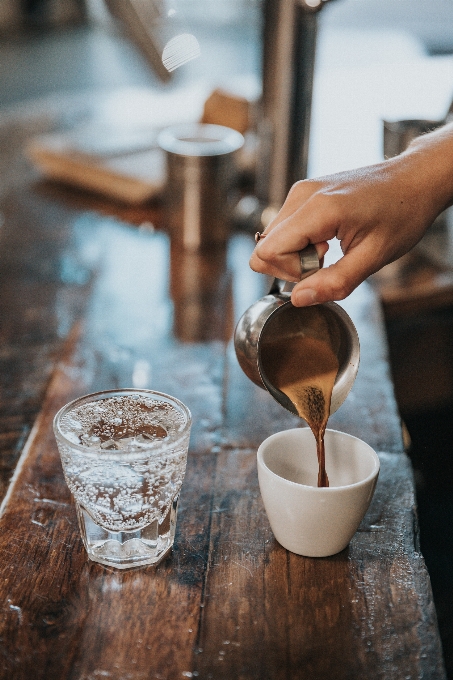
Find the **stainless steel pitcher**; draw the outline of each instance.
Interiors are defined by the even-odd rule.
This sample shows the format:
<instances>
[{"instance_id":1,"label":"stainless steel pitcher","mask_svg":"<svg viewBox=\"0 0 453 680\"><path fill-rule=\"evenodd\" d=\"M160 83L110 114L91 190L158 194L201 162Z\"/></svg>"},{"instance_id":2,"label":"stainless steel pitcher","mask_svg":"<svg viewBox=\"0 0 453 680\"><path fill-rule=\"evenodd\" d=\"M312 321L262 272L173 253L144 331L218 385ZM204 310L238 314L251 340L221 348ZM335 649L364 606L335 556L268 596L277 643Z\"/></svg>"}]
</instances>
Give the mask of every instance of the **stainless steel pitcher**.
<instances>
[{"instance_id":1,"label":"stainless steel pitcher","mask_svg":"<svg viewBox=\"0 0 453 680\"><path fill-rule=\"evenodd\" d=\"M235 329L234 342L237 358L242 370L255 384L268 390L277 402L291 412L298 415L290 399L270 382L263 368L261 357L261 349L264 341L289 336L295 333L310 334L310 318L313 310L309 307L296 307L290 302L292 284L275 279L268 294L251 305L241 317ZM320 305L326 318L332 317L338 326L340 334L338 353L339 368L332 394L330 413L334 413L346 398L354 382L358 370L360 354L359 338L355 326L346 311L333 301ZM313 273L319 268L319 260L316 266L312 266L306 275ZM301 251L302 272L306 261L304 255L305 251ZM314 247L309 245L308 255L312 260Z\"/></svg>"}]
</instances>

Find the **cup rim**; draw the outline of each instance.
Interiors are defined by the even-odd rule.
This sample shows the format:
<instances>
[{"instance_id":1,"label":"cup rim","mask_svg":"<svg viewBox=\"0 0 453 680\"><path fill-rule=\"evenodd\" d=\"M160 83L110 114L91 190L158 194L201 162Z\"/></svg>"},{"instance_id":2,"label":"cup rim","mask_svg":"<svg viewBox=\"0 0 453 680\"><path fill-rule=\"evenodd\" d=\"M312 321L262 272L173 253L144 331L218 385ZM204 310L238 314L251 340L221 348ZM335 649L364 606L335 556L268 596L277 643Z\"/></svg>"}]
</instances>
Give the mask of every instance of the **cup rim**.
<instances>
[{"instance_id":1,"label":"cup rim","mask_svg":"<svg viewBox=\"0 0 453 680\"><path fill-rule=\"evenodd\" d=\"M148 456L149 452L157 449L164 450L177 446L190 430L192 423L192 416L188 407L176 397L156 390L129 388L120 388L112 390L104 390L83 395L72 400L59 409L53 420L53 429L56 439L73 450L79 451L88 457L98 458L100 452L104 460L110 459L115 460L122 459L126 460L140 458ZM64 435L60 428L61 418L79 404L117 396L123 396L128 394L137 394L145 396L159 397L171 402L180 408L186 417L186 421L182 429L172 436L155 442L151 441L146 447L135 448L130 451L123 449L112 450L99 448L101 446L87 446L73 442Z\"/></svg>"},{"instance_id":2,"label":"cup rim","mask_svg":"<svg viewBox=\"0 0 453 680\"><path fill-rule=\"evenodd\" d=\"M264 445L271 440L280 436L288 432L303 431L312 433L307 426L302 428L292 428L274 433L265 439L258 448L257 453L257 459L258 465L265 469L271 476L288 484L296 488L301 488L309 489L315 493L329 493L358 488L367 484L377 476L380 470L380 460L376 452L368 443L356 436L341 431L328 428L326 432L334 433L358 441L366 446L374 461L374 467L371 473L365 478L355 483L339 486L319 487L292 481L280 476L268 467L265 462L263 456Z\"/></svg>"}]
</instances>

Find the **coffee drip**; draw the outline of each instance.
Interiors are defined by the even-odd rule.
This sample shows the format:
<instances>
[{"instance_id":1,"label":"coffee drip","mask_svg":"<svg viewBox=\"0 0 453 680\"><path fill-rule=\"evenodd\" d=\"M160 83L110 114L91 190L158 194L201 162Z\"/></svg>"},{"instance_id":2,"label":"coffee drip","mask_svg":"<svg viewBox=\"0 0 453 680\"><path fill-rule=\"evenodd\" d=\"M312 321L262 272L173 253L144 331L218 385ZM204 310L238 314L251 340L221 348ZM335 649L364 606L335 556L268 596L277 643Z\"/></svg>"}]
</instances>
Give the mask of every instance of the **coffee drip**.
<instances>
[{"instance_id":1,"label":"coffee drip","mask_svg":"<svg viewBox=\"0 0 453 680\"><path fill-rule=\"evenodd\" d=\"M285 394L291 401L300 417L304 419L311 429L316 439L318 463L318 487L330 486L325 466L325 457L324 436L330 411L332 393L339 367L338 352L341 339L338 323L332 315L328 315L320 305L304 309L304 331L297 330L293 333L274 337L263 337L261 341L261 363L262 369L273 386Z\"/></svg>"}]
</instances>

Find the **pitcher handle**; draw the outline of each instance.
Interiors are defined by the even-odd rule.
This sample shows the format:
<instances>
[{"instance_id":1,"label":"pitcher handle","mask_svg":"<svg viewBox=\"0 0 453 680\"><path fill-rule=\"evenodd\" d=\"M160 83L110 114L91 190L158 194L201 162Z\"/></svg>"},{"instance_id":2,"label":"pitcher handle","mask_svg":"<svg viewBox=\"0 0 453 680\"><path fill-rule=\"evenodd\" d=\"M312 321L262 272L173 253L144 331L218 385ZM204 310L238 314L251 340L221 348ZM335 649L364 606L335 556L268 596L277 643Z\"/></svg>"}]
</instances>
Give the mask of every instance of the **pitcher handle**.
<instances>
[{"instance_id":1,"label":"pitcher handle","mask_svg":"<svg viewBox=\"0 0 453 680\"><path fill-rule=\"evenodd\" d=\"M308 246L299 252L301 267L301 275L300 280L303 280L320 269L323 265L323 258L320 260L317 254L316 248L313 244L309 244ZM296 282L290 282L275 278L272 283L269 294L273 294L290 293Z\"/></svg>"}]
</instances>

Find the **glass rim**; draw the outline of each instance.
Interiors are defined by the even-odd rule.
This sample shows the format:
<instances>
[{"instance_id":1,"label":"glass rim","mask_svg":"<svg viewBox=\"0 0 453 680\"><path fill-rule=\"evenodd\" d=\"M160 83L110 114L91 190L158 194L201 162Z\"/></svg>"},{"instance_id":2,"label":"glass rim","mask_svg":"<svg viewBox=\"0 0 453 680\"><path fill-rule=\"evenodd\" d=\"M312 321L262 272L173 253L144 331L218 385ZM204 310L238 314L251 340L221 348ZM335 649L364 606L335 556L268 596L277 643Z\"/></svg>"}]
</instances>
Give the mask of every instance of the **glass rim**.
<instances>
[{"instance_id":1,"label":"glass rim","mask_svg":"<svg viewBox=\"0 0 453 680\"><path fill-rule=\"evenodd\" d=\"M117 389L100 391L83 395L72 400L59 409L53 419L53 431L57 440L72 449L80 452L87 456L98 457L100 452L104 459L134 459L147 456L151 451L171 448L178 444L190 430L192 423L192 416L190 410L181 400L169 394L154 390L137 388L119 388ZM77 406L82 404L118 396L123 396L136 394L148 397L156 397L170 402L179 407L185 416L186 420L182 429L172 436L155 442L151 441L144 447L138 447L131 450L123 449L103 449L99 446L88 446L76 443L67 438L61 430L60 425L62 418Z\"/></svg>"},{"instance_id":2,"label":"glass rim","mask_svg":"<svg viewBox=\"0 0 453 680\"><path fill-rule=\"evenodd\" d=\"M228 155L238 151L244 144L244 136L236 130L222 125L201 123L189 123L176 124L163 129L158 136L158 145L165 151L179 156L208 157Z\"/></svg>"}]
</instances>

